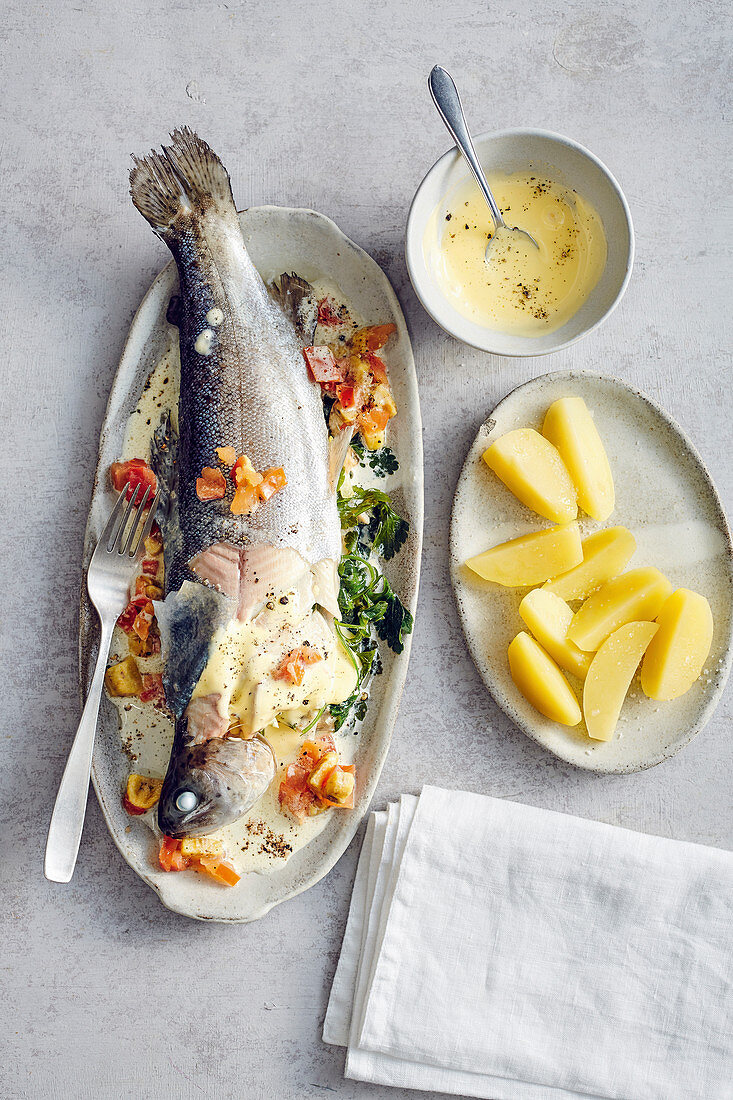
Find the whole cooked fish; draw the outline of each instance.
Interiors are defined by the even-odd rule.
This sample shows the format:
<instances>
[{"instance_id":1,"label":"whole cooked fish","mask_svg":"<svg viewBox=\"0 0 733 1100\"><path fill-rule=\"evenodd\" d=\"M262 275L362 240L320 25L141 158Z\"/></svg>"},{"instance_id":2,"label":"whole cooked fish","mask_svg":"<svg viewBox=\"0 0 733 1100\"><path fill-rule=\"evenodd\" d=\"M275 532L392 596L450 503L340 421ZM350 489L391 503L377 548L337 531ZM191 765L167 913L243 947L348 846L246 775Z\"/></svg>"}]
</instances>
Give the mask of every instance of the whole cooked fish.
<instances>
[{"instance_id":1,"label":"whole cooked fish","mask_svg":"<svg viewBox=\"0 0 733 1100\"><path fill-rule=\"evenodd\" d=\"M161 520L165 540L166 598L155 606L162 638L166 700L175 717L175 737L158 810L159 828L173 838L210 832L240 817L259 798L275 776L275 760L262 731L283 712L302 714L348 697L355 684L352 666L335 633L341 536L334 486L334 466L319 386L310 379L301 349L315 329L316 304L308 285L295 277L281 277L278 302L267 290L245 248L227 171L209 146L188 128L173 132L171 145L136 161L130 176L132 201L173 253L180 280L179 326L181 370L178 443L165 437L156 468L166 481L167 506ZM219 469L221 447L247 457L255 471L282 467L287 484L248 515L231 511L232 486L222 500L199 500L197 481L205 467ZM283 682L277 671L295 650L313 656L300 684Z\"/></svg>"}]
</instances>

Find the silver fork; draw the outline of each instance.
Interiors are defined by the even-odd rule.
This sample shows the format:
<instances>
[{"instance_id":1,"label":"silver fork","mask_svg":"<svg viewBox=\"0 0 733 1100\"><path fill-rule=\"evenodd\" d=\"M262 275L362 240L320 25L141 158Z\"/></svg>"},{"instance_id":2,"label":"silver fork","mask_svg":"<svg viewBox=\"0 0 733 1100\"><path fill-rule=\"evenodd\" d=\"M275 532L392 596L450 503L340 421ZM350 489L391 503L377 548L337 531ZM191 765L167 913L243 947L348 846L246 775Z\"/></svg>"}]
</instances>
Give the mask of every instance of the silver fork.
<instances>
[{"instance_id":1,"label":"silver fork","mask_svg":"<svg viewBox=\"0 0 733 1100\"><path fill-rule=\"evenodd\" d=\"M84 823L94 740L107 660L116 621L128 603L130 586L139 552L152 527L159 498L159 491L155 494L142 529L137 536L141 518L150 494L150 485L146 488L139 505L135 504L140 486L135 487L125 509L124 505L129 483L122 490L92 556L87 575L87 590L100 619L101 633L95 670L79 725L60 784L50 824L45 855L44 873L47 879L61 883L69 882L74 872Z\"/></svg>"}]
</instances>

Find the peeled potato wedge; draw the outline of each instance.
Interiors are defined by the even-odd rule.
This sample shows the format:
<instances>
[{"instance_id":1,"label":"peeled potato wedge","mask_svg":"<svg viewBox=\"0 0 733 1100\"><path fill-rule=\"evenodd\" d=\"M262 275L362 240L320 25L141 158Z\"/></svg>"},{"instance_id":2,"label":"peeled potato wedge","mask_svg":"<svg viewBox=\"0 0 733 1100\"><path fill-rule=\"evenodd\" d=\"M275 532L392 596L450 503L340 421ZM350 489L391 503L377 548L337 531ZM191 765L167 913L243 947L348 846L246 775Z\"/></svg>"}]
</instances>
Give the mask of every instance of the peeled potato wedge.
<instances>
[{"instance_id":1,"label":"peeled potato wedge","mask_svg":"<svg viewBox=\"0 0 733 1100\"><path fill-rule=\"evenodd\" d=\"M517 498L536 513L556 523L565 524L577 518L576 490L569 474L558 452L552 444L534 429L524 428L511 431L502 436L483 453L483 460Z\"/></svg>"},{"instance_id":2,"label":"peeled potato wedge","mask_svg":"<svg viewBox=\"0 0 733 1100\"><path fill-rule=\"evenodd\" d=\"M531 633L554 661L564 670L584 679L591 664L591 657L567 639L567 630L573 618L573 611L563 599L544 588L537 588L529 592L520 603L519 614Z\"/></svg>"},{"instance_id":3,"label":"peeled potato wedge","mask_svg":"<svg viewBox=\"0 0 733 1100\"><path fill-rule=\"evenodd\" d=\"M554 402L547 411L541 433L557 449L577 491L577 504L589 515L598 521L605 521L613 512L615 504L615 493L612 473L605 450L592 416L583 399L579 397L565 397Z\"/></svg>"},{"instance_id":4,"label":"peeled potato wedge","mask_svg":"<svg viewBox=\"0 0 733 1100\"><path fill-rule=\"evenodd\" d=\"M511 675L515 684L524 697L541 713L550 719L567 726L575 726L581 721L581 711L573 691L559 668L540 645L527 632L520 632L512 641L507 649Z\"/></svg>"},{"instance_id":5,"label":"peeled potato wedge","mask_svg":"<svg viewBox=\"0 0 733 1100\"><path fill-rule=\"evenodd\" d=\"M536 585L552 576L571 568L582 560L582 548L577 522L539 531L502 543L466 561L466 566L482 578L509 587L516 587Z\"/></svg>"},{"instance_id":6,"label":"peeled potato wedge","mask_svg":"<svg viewBox=\"0 0 733 1100\"><path fill-rule=\"evenodd\" d=\"M635 537L625 527L617 526L596 532L582 541L583 560L579 565L565 573L550 580L543 586L545 590L551 592L565 600L585 599L602 584L620 574L626 567L636 549Z\"/></svg>"},{"instance_id":7,"label":"peeled potato wedge","mask_svg":"<svg viewBox=\"0 0 733 1100\"><path fill-rule=\"evenodd\" d=\"M114 697L138 696L143 688L143 681L134 656L128 656L122 661L108 667L104 679L106 688L109 694Z\"/></svg>"},{"instance_id":8,"label":"peeled potato wedge","mask_svg":"<svg viewBox=\"0 0 733 1100\"><path fill-rule=\"evenodd\" d=\"M713 616L706 597L682 587L668 597L657 618L658 630L644 657L641 676L642 689L647 696L656 700L671 700L685 694L699 677L709 653L713 634Z\"/></svg>"},{"instance_id":9,"label":"peeled potato wedge","mask_svg":"<svg viewBox=\"0 0 733 1100\"><path fill-rule=\"evenodd\" d=\"M658 630L658 624L646 621L638 621L625 624L611 634L602 644L594 656L584 683L583 698L583 712L589 737L595 740L609 741L613 736L626 695L639 663Z\"/></svg>"},{"instance_id":10,"label":"peeled potato wedge","mask_svg":"<svg viewBox=\"0 0 733 1100\"><path fill-rule=\"evenodd\" d=\"M672 590L672 586L659 570L652 567L644 567L623 574L607 582L585 601L574 615L567 637L583 651L596 651L608 636L626 623L639 620L651 621L655 619Z\"/></svg>"}]
</instances>

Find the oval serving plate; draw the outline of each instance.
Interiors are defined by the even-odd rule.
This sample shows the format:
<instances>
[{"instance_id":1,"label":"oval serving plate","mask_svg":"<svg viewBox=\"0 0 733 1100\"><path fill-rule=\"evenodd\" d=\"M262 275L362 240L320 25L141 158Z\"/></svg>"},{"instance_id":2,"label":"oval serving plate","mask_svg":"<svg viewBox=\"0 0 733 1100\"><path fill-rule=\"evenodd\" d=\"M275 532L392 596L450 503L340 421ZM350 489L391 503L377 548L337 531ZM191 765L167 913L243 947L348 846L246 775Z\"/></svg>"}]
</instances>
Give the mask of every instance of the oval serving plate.
<instances>
[{"instance_id":1,"label":"oval serving plate","mask_svg":"<svg viewBox=\"0 0 733 1100\"><path fill-rule=\"evenodd\" d=\"M91 776L106 821L117 847L135 872L156 891L164 905L187 916L218 921L247 922L263 916L270 908L312 886L330 870L349 844L368 807L389 747L406 673L411 639L408 635L402 655L383 650L383 672L373 683L367 716L360 731L356 763L359 777L355 809L349 814L333 814L322 832L278 869L266 875L246 873L234 889L225 889L193 873L167 874L155 868L155 843L147 825L130 819L121 807L121 794L130 763L122 748L116 709L106 697L102 699ZM389 442L401 465L388 487L397 508L410 524L409 541L384 570L391 584L414 614L418 588L423 512L423 487L421 425L414 361L404 317L390 282L374 260L344 235L332 221L316 211L268 206L249 209L240 214L247 249L266 282L284 271L294 271L309 280L326 280L338 288L344 299L368 323L394 322L398 336L384 352L399 412L391 428ZM107 468L121 454L128 421L152 368L166 350L171 329L166 320L168 302L177 285L176 269L171 262L155 280L135 315L113 385L100 438L99 458L84 548L84 573L114 497L107 487ZM82 583L79 651L81 692L85 696L98 642L97 620Z\"/></svg>"},{"instance_id":2,"label":"oval serving plate","mask_svg":"<svg viewBox=\"0 0 733 1100\"><path fill-rule=\"evenodd\" d=\"M522 731L564 760L580 768L606 773L626 773L654 766L686 746L708 721L723 689L730 670L733 622L733 548L727 522L715 487L698 453L677 424L649 398L617 379L581 372L559 372L541 376L515 389L499 403L479 431L461 472L453 506L450 541L451 577L463 630L475 665L494 699ZM514 635L525 627L517 612L520 600L528 589L512 589L482 581L463 566L466 559L493 545L550 524L524 507L486 466L481 457L487 446L508 430L526 426L540 429L545 409L557 398L570 395L582 396L591 410L608 454L616 485L616 509L602 526L584 516L581 520L582 537L603 526L626 525L636 537L637 548L628 568L655 564L676 587L686 586L702 593L711 603L715 625L713 644L702 675L687 695L667 703L648 700L634 680L613 739L607 743L590 741L583 722L572 730L546 719L519 694L508 671L507 647ZM569 676L572 686L580 690L580 682Z\"/></svg>"}]
</instances>

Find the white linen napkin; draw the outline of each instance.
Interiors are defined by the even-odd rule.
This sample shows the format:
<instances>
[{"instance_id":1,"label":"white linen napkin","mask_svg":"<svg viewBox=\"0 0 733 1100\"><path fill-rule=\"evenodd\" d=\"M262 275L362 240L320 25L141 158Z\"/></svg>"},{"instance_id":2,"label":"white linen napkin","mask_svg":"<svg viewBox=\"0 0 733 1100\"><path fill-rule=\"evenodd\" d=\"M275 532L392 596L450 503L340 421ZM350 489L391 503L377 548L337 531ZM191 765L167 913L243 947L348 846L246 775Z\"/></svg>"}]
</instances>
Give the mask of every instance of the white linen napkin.
<instances>
[{"instance_id":1,"label":"white linen napkin","mask_svg":"<svg viewBox=\"0 0 733 1100\"><path fill-rule=\"evenodd\" d=\"M720 850L638 834L615 827L487 797L426 787L418 800L408 795L370 824L360 860L344 942L324 1027L324 1041L348 1045L346 1076L367 1081L502 1100L729 1100L733 1095L731 1029L733 1022L733 855Z\"/></svg>"}]
</instances>

